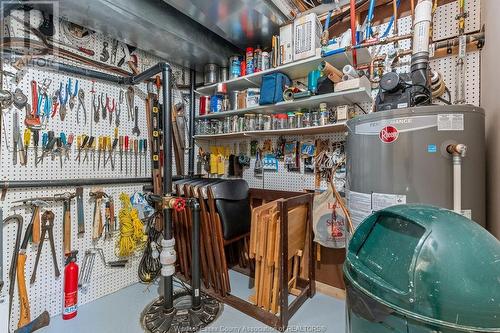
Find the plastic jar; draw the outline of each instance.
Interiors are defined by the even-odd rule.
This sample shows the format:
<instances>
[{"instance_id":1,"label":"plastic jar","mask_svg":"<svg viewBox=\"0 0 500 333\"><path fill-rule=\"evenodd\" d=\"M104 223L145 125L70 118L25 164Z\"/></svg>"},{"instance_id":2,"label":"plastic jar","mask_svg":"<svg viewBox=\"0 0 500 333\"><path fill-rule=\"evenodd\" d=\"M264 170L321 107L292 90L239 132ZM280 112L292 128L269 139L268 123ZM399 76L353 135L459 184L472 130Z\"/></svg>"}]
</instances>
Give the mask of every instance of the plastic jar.
<instances>
[{"instance_id":1,"label":"plastic jar","mask_svg":"<svg viewBox=\"0 0 500 333\"><path fill-rule=\"evenodd\" d=\"M287 128L292 129L297 128L297 124L296 115L294 112L291 112L287 113Z\"/></svg>"}]
</instances>

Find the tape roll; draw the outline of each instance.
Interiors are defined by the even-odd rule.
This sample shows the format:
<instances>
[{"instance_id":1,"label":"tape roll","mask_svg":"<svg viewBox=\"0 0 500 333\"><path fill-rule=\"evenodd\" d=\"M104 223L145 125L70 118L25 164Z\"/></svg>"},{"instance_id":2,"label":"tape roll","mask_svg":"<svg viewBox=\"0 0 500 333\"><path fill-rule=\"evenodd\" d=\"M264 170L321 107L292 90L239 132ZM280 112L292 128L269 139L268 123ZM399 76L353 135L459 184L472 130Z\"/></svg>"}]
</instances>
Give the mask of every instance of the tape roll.
<instances>
[{"instance_id":1,"label":"tape roll","mask_svg":"<svg viewBox=\"0 0 500 333\"><path fill-rule=\"evenodd\" d=\"M286 101L290 101L294 99L293 97L294 93L292 88L287 88L289 89L284 90L283 95L283 99Z\"/></svg>"},{"instance_id":2,"label":"tape roll","mask_svg":"<svg viewBox=\"0 0 500 333\"><path fill-rule=\"evenodd\" d=\"M354 67L350 65L346 65L343 67L343 71L344 75L347 75L352 78L357 78L359 77L358 73Z\"/></svg>"},{"instance_id":3,"label":"tape roll","mask_svg":"<svg viewBox=\"0 0 500 333\"><path fill-rule=\"evenodd\" d=\"M332 82L337 83L342 81L343 73L339 70L329 63L325 61L323 61L319 64L318 69L327 75L327 76Z\"/></svg>"}]
</instances>

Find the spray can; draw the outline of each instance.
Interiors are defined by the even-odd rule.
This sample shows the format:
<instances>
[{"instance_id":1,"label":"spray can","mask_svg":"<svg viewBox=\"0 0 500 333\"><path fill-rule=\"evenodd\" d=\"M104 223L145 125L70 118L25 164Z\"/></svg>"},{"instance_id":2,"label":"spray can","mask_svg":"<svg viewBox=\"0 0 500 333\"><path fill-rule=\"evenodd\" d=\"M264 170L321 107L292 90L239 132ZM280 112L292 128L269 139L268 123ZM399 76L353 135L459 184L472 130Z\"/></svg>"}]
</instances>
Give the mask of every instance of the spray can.
<instances>
[{"instance_id":1,"label":"spray can","mask_svg":"<svg viewBox=\"0 0 500 333\"><path fill-rule=\"evenodd\" d=\"M259 45L254 51L254 59L253 57L254 65L254 71L256 72L260 72L262 69L262 50Z\"/></svg>"},{"instance_id":2,"label":"spray can","mask_svg":"<svg viewBox=\"0 0 500 333\"><path fill-rule=\"evenodd\" d=\"M229 58L229 79L233 79L238 77L241 76L241 63L239 55L234 55Z\"/></svg>"},{"instance_id":3,"label":"spray can","mask_svg":"<svg viewBox=\"0 0 500 333\"><path fill-rule=\"evenodd\" d=\"M247 47L246 52L246 75L254 73L254 56L253 58L254 53L254 49L251 47Z\"/></svg>"},{"instance_id":4,"label":"spray can","mask_svg":"<svg viewBox=\"0 0 500 333\"><path fill-rule=\"evenodd\" d=\"M68 320L73 318L77 315L78 293L78 276L79 268L76 262L76 256L79 251L72 251L69 255L66 260L66 265L64 271L64 288L63 311L63 320Z\"/></svg>"}]
</instances>

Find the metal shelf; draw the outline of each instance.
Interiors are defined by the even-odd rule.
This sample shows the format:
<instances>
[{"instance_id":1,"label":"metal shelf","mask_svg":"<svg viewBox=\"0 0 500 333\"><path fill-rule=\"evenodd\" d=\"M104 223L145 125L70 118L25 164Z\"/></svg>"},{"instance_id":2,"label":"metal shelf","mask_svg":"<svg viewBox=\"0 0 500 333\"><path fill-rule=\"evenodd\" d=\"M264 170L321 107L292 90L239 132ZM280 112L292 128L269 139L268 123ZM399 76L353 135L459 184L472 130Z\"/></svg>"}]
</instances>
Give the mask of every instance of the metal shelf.
<instances>
[{"instance_id":1,"label":"metal shelf","mask_svg":"<svg viewBox=\"0 0 500 333\"><path fill-rule=\"evenodd\" d=\"M264 75L279 72L285 73L292 79L296 79L306 77L310 71L318 67L321 61L325 60L340 70L347 64L352 64L352 55L351 51L335 54L324 58L319 55L280 66L263 71L247 75L222 82L226 84L228 91L242 90L251 87L260 87L261 80ZM364 48L357 50L358 63L370 63L371 57L367 48ZM210 95L215 93L216 84L213 84L197 88L197 92L202 95Z\"/></svg>"},{"instance_id":2,"label":"metal shelf","mask_svg":"<svg viewBox=\"0 0 500 333\"><path fill-rule=\"evenodd\" d=\"M321 102L325 102L331 106L343 105L357 103L372 102L371 94L364 87L356 89L326 94L316 95L306 98L289 101L280 102L275 104L267 105L261 105L253 107L229 111L220 112L196 117L196 119L202 119L223 118L227 116L249 114L267 114L278 113L288 111L298 111L302 109L306 109L317 108Z\"/></svg>"},{"instance_id":3,"label":"metal shelf","mask_svg":"<svg viewBox=\"0 0 500 333\"><path fill-rule=\"evenodd\" d=\"M340 123L330 124L326 125L293 129L273 130L248 131L244 132L230 133L223 134L203 135L195 135L195 139L202 141L207 141L219 139L230 139L250 137L257 137L279 135L313 135L330 133L341 132L348 130L347 129L345 121Z\"/></svg>"}]
</instances>

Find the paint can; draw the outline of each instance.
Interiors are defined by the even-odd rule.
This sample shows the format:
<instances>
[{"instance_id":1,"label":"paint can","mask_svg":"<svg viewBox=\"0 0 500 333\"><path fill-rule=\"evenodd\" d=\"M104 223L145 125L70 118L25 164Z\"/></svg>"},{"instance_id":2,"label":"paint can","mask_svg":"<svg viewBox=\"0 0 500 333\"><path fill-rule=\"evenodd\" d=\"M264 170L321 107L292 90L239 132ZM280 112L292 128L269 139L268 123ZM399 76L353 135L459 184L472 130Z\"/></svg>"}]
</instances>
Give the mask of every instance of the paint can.
<instances>
[{"instance_id":1,"label":"paint can","mask_svg":"<svg viewBox=\"0 0 500 333\"><path fill-rule=\"evenodd\" d=\"M228 68L226 67L220 67L220 71L219 80L221 82L227 81L229 77Z\"/></svg>"},{"instance_id":2,"label":"paint can","mask_svg":"<svg viewBox=\"0 0 500 333\"><path fill-rule=\"evenodd\" d=\"M201 96L199 102L199 114L200 116L205 115L209 112L210 104L210 96Z\"/></svg>"},{"instance_id":3,"label":"paint can","mask_svg":"<svg viewBox=\"0 0 500 333\"><path fill-rule=\"evenodd\" d=\"M205 85L212 84L218 82L219 76L219 66L215 64L206 64L204 68L204 83Z\"/></svg>"}]
</instances>

